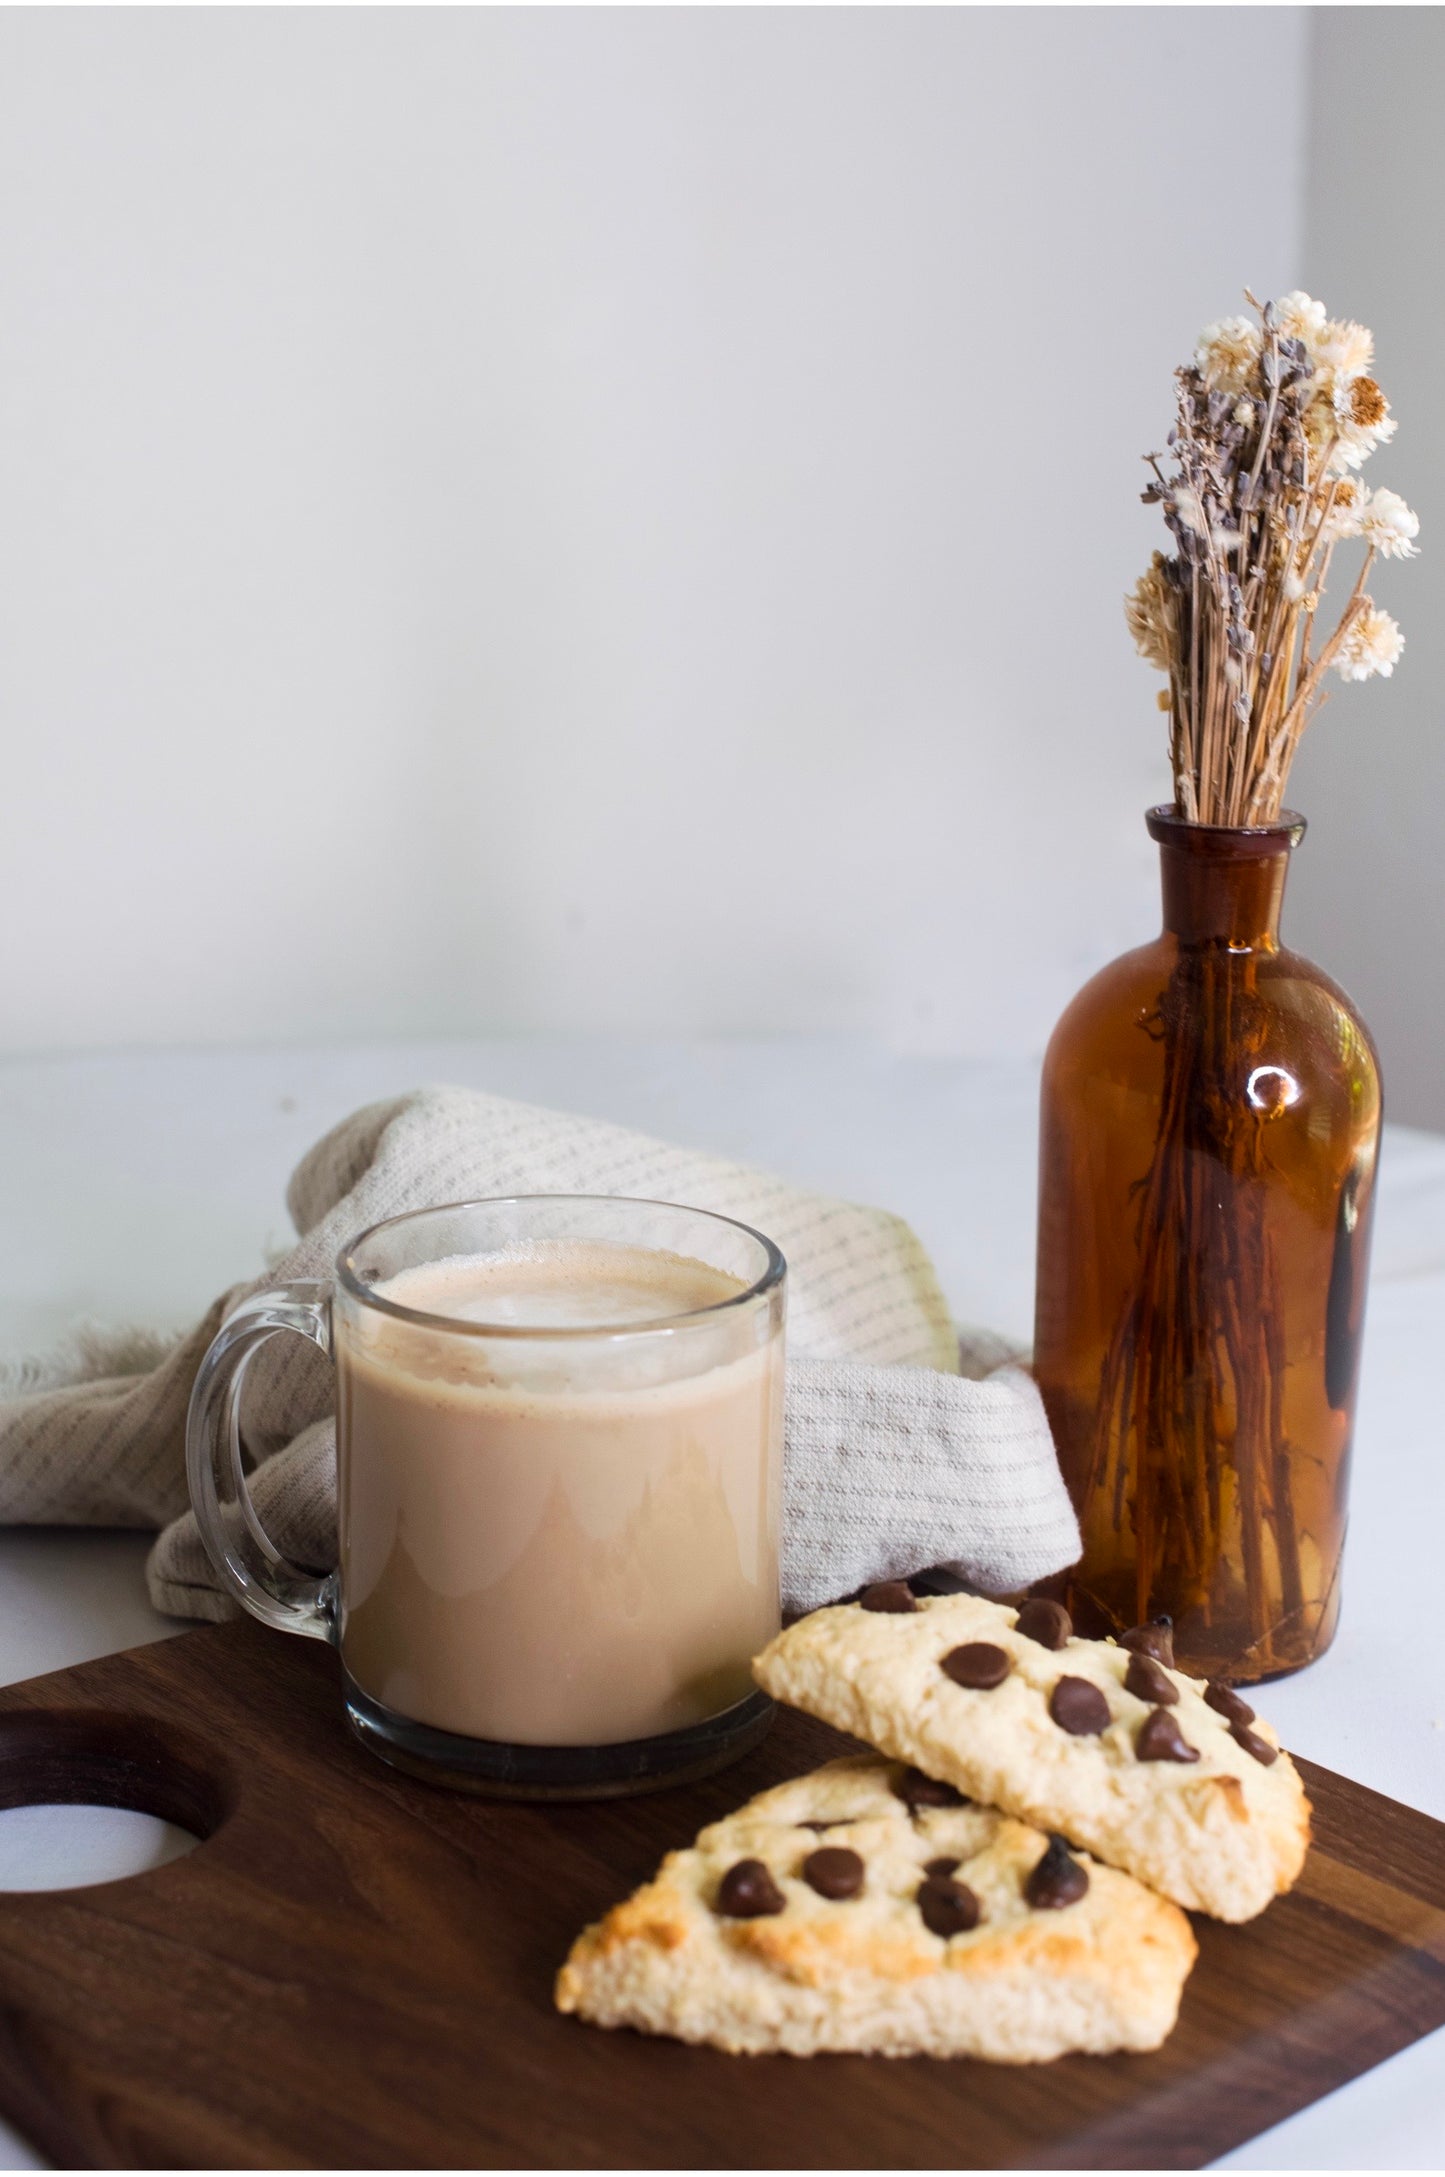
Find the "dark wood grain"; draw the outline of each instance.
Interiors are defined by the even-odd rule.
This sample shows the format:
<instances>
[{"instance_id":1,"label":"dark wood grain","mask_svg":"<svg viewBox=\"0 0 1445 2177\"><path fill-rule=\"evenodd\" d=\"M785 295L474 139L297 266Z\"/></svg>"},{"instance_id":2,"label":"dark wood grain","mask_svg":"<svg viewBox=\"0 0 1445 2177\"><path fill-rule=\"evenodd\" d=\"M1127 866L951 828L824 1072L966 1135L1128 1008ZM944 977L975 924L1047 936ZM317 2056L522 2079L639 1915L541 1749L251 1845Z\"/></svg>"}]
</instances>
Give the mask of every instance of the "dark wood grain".
<instances>
[{"instance_id":1,"label":"dark wood grain","mask_svg":"<svg viewBox=\"0 0 1445 2177\"><path fill-rule=\"evenodd\" d=\"M749 1794L838 1750L824 1727L785 1715L766 1743L730 1772L649 1798L550 1808L463 1799L396 1776L348 1740L328 1651L243 1624L208 1629L0 1692L0 1802L75 1796L146 1806L207 1834L200 1850L136 1880L61 1894L0 1896L0 2107L64 2166L1185 2167L1199 2165L1445 2023L1445 1826L1306 1764L1318 1836L1301 1888L1246 1929L1198 1923L1202 1952L1174 2038L1151 2057L1071 2058L1041 2070L919 2060L740 2058L585 2027L552 2011L551 1979L574 1934L650 1872L661 1854Z\"/></svg>"}]
</instances>

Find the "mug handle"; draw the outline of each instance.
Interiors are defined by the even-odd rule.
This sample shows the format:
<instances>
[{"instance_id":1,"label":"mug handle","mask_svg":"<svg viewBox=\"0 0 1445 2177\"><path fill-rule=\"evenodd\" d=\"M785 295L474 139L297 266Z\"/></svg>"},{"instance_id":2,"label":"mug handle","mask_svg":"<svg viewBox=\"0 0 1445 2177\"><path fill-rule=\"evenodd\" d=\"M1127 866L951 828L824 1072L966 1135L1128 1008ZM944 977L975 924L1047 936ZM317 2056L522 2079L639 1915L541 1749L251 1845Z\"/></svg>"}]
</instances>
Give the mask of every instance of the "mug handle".
<instances>
[{"instance_id":1,"label":"mug handle","mask_svg":"<svg viewBox=\"0 0 1445 2177\"><path fill-rule=\"evenodd\" d=\"M279 1629L331 1642L336 1638L336 1574L315 1577L288 1562L262 1529L247 1488L237 1405L247 1365L261 1344L279 1331L298 1332L331 1354L330 1286L320 1281L299 1281L255 1295L228 1315L209 1347L195 1379L188 1412L186 1455L190 1496L202 1542L228 1593L262 1622Z\"/></svg>"}]
</instances>

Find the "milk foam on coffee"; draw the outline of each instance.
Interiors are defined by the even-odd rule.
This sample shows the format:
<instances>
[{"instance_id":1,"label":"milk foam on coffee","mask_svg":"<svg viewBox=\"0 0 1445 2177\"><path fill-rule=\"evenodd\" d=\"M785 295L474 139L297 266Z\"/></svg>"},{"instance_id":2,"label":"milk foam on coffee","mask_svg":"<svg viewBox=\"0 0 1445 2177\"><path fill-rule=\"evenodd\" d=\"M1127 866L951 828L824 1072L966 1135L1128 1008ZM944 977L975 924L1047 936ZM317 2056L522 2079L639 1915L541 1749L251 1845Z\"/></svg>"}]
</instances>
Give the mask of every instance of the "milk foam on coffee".
<instances>
[{"instance_id":1,"label":"milk foam on coffee","mask_svg":"<svg viewBox=\"0 0 1445 2177\"><path fill-rule=\"evenodd\" d=\"M757 1315L722 1305L745 1289L739 1281L703 1263L636 1247L578 1241L416 1267L374 1289L402 1307L480 1327L453 1333L365 1310L338 1313L342 1658L364 1693L413 1720L489 1741L558 1746L616 1743L699 1722L751 1692L750 1659L778 1629L776 1449L782 1430L782 1338L757 1346ZM693 1319L665 1333L635 1334L679 1315Z\"/></svg>"}]
</instances>

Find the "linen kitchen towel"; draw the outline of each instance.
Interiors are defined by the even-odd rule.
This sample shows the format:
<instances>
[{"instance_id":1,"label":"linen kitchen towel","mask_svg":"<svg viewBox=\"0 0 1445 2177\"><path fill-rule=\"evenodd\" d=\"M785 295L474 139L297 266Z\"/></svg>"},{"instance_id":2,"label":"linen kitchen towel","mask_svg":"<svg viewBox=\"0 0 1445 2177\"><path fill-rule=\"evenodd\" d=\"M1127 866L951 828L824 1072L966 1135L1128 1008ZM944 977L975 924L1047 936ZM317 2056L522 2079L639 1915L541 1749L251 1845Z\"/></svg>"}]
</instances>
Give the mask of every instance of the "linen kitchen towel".
<instances>
[{"instance_id":1,"label":"linen kitchen towel","mask_svg":"<svg viewBox=\"0 0 1445 2177\"><path fill-rule=\"evenodd\" d=\"M445 1086L361 1109L320 1140L293 1173L286 1199L300 1239L265 1275L229 1289L190 1333L176 1340L88 1334L64 1360L23 1364L0 1380L0 1522L118 1525L162 1529L149 1562L150 1593L162 1611L213 1620L231 1615L187 1509L183 1436L192 1382L211 1337L238 1302L285 1280L329 1277L339 1249L368 1226L403 1211L473 1197L543 1192L596 1193L666 1199L732 1216L772 1236L790 1265L782 1562L785 1607L799 1612L848 1593L861 1583L943 1565L985 1590L1013 1591L1076 1558L1079 1538L1036 1387L998 1340L956 1332L930 1261L910 1227L889 1213L836 1201L718 1157L663 1143L626 1128ZM319 1570L335 1562L335 1455L332 1365L308 1340L278 1335L257 1349L247 1371L243 1420L260 1520L292 1560Z\"/></svg>"}]
</instances>

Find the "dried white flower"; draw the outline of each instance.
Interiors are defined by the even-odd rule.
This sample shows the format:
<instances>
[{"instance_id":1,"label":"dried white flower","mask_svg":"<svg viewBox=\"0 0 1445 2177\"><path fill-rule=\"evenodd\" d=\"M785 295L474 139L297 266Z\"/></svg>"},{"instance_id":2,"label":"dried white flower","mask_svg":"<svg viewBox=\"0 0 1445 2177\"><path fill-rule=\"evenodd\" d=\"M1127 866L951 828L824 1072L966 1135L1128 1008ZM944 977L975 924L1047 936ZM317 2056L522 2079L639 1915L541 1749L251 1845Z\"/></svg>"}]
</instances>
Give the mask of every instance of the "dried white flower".
<instances>
[{"instance_id":1,"label":"dried white flower","mask_svg":"<svg viewBox=\"0 0 1445 2177\"><path fill-rule=\"evenodd\" d=\"M1325 323L1322 336L1315 342L1316 361L1319 367L1346 380L1369 373L1373 358L1373 336L1369 329L1354 321L1330 320Z\"/></svg>"},{"instance_id":2,"label":"dried white flower","mask_svg":"<svg viewBox=\"0 0 1445 2177\"><path fill-rule=\"evenodd\" d=\"M1332 466L1358 469L1373 451L1393 437L1397 426L1377 381L1364 375L1347 380L1336 376L1328 383L1327 392L1338 442Z\"/></svg>"},{"instance_id":3,"label":"dried white flower","mask_svg":"<svg viewBox=\"0 0 1445 2177\"><path fill-rule=\"evenodd\" d=\"M1358 532L1383 557L1408 558L1417 554L1416 538L1419 532L1419 518L1398 493L1380 488L1372 493L1358 494L1363 502L1357 512Z\"/></svg>"},{"instance_id":4,"label":"dried white flower","mask_svg":"<svg viewBox=\"0 0 1445 2177\"><path fill-rule=\"evenodd\" d=\"M1297 289L1278 299L1274 305L1275 318L1281 335L1301 340L1313 359L1317 354L1319 344L1325 334L1327 321L1325 305Z\"/></svg>"},{"instance_id":5,"label":"dried white flower","mask_svg":"<svg viewBox=\"0 0 1445 2177\"><path fill-rule=\"evenodd\" d=\"M1330 492L1328 508L1322 523L1321 534L1325 541L1332 542L1355 538L1361 534L1361 511L1368 497L1367 487L1353 477L1341 476L1330 485L1322 487Z\"/></svg>"},{"instance_id":6,"label":"dried white flower","mask_svg":"<svg viewBox=\"0 0 1445 2177\"><path fill-rule=\"evenodd\" d=\"M1164 556L1156 551L1148 568L1125 598L1126 623L1137 650L1149 663L1166 672L1171 670L1173 658L1173 615L1170 588L1164 575Z\"/></svg>"},{"instance_id":7,"label":"dried white flower","mask_svg":"<svg viewBox=\"0 0 1445 2177\"><path fill-rule=\"evenodd\" d=\"M1398 493L1383 488L1372 492L1355 477L1342 477L1335 482L1322 534L1327 542L1361 538L1385 558L1407 558L1417 555L1416 539L1420 528L1419 518Z\"/></svg>"},{"instance_id":8,"label":"dried white flower","mask_svg":"<svg viewBox=\"0 0 1445 2177\"><path fill-rule=\"evenodd\" d=\"M1371 377L1345 378L1330 370L1319 371L1303 420L1305 435L1319 475L1336 479L1358 469L1375 449L1393 438L1397 426L1379 386Z\"/></svg>"},{"instance_id":9,"label":"dried white flower","mask_svg":"<svg viewBox=\"0 0 1445 2177\"><path fill-rule=\"evenodd\" d=\"M1255 421L1255 407L1253 401L1246 397L1239 400L1232 412L1232 419L1235 424L1248 428Z\"/></svg>"},{"instance_id":10,"label":"dried white flower","mask_svg":"<svg viewBox=\"0 0 1445 2177\"><path fill-rule=\"evenodd\" d=\"M1204 327L1196 344L1195 362L1210 389L1242 393L1250 386L1262 351L1262 337L1259 324L1241 314Z\"/></svg>"},{"instance_id":11,"label":"dried white flower","mask_svg":"<svg viewBox=\"0 0 1445 2177\"><path fill-rule=\"evenodd\" d=\"M1404 637L1391 614L1378 610L1367 597L1361 609L1351 624L1333 662L1334 668L1345 681L1363 681L1376 674L1389 678L1402 653Z\"/></svg>"}]
</instances>

